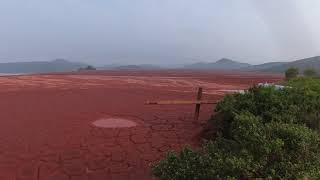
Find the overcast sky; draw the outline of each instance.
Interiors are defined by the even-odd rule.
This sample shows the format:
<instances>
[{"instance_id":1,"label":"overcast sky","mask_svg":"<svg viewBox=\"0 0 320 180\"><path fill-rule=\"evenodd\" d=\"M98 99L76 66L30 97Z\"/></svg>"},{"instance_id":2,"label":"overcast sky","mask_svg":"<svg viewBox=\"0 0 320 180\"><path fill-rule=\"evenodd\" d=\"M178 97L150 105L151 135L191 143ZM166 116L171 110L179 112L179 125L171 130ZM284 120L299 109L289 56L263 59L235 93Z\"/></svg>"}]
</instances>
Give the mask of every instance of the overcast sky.
<instances>
[{"instance_id":1,"label":"overcast sky","mask_svg":"<svg viewBox=\"0 0 320 180\"><path fill-rule=\"evenodd\" d=\"M223 57L254 64L271 61L285 61L320 55L320 0L314 0L0 0L0 62L28 61L33 60L49 60L57 58L64 58L74 61L80 61L95 64L125 63L130 64L142 63L157 64L180 64L198 61L214 61Z\"/></svg>"}]
</instances>

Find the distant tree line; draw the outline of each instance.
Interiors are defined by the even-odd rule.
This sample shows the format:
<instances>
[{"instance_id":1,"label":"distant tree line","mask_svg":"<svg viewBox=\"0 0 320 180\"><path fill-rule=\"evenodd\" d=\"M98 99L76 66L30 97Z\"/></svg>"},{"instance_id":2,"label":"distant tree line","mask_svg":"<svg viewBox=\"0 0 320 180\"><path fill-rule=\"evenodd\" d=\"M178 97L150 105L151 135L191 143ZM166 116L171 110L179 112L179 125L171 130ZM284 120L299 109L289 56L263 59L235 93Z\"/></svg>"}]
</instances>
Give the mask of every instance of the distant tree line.
<instances>
[{"instance_id":1,"label":"distant tree line","mask_svg":"<svg viewBox=\"0 0 320 180\"><path fill-rule=\"evenodd\" d=\"M89 65L88 66L77 69L80 71L92 70L96 70L97 69L93 66Z\"/></svg>"},{"instance_id":2,"label":"distant tree line","mask_svg":"<svg viewBox=\"0 0 320 180\"><path fill-rule=\"evenodd\" d=\"M294 67L292 67L288 69L285 72L285 76L286 80L294 79L295 78L299 76L299 69ZM317 71L313 68L306 68L305 70L304 68L303 75L306 77L314 77L318 76L318 75Z\"/></svg>"}]
</instances>

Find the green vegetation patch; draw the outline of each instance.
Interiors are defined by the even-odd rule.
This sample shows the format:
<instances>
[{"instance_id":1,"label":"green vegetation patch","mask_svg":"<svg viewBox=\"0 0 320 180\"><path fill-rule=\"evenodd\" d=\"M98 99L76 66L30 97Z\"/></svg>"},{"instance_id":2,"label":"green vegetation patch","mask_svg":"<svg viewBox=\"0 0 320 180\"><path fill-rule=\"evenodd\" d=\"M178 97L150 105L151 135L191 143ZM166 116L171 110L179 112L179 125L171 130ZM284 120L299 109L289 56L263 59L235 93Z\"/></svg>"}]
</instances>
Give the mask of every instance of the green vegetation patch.
<instances>
[{"instance_id":1,"label":"green vegetation patch","mask_svg":"<svg viewBox=\"0 0 320 180\"><path fill-rule=\"evenodd\" d=\"M299 89L308 89L317 93L320 93L320 78L304 77L300 77L287 81L283 82L284 85L287 86L293 87Z\"/></svg>"},{"instance_id":2,"label":"green vegetation patch","mask_svg":"<svg viewBox=\"0 0 320 180\"><path fill-rule=\"evenodd\" d=\"M177 154L173 153L169 153L166 158L161 161L153 167L153 173L161 179L169 179L173 180L180 179L270 179L296 179L311 178L316 179L320 178L320 115L319 111L320 107L320 80L311 78L297 78L284 83L291 87L281 90L277 90L273 87L264 88L262 87L254 87L250 89L244 94L236 94L228 95L217 105L215 114L208 122L208 126L216 127L217 130L211 132L201 150L195 151L189 149L185 149L181 152Z\"/></svg>"}]
</instances>

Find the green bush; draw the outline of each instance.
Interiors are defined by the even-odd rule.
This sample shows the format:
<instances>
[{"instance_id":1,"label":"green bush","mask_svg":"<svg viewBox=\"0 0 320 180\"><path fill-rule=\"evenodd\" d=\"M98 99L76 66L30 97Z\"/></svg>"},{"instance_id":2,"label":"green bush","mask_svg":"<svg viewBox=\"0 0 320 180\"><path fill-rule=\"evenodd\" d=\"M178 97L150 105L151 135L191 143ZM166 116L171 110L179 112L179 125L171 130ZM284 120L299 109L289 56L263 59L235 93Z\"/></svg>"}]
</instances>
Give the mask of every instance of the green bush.
<instances>
[{"instance_id":1,"label":"green bush","mask_svg":"<svg viewBox=\"0 0 320 180\"><path fill-rule=\"evenodd\" d=\"M286 80L288 80L298 77L299 73L299 69L297 68L292 67L288 69L285 71L285 76Z\"/></svg>"},{"instance_id":2,"label":"green bush","mask_svg":"<svg viewBox=\"0 0 320 180\"><path fill-rule=\"evenodd\" d=\"M244 94L237 94L227 95L217 106L215 110L216 112L208 124L214 126L219 126L220 128L217 132L213 132L208 142L204 144L202 150L194 151L187 149L178 154L169 153L166 159L161 161L153 168L154 174L162 179L180 180L188 179L286 179L320 178L320 137L319 132L320 128L319 123L320 117L318 111L320 108L320 101L319 80L300 78L285 83L292 85L291 88L286 88L283 90L277 90L271 87L269 88L253 87Z\"/></svg>"},{"instance_id":3,"label":"green bush","mask_svg":"<svg viewBox=\"0 0 320 180\"><path fill-rule=\"evenodd\" d=\"M273 121L285 123L292 123L304 125L305 123L310 128L316 130L320 130L319 121L320 123L320 115L319 111L320 107L320 91L318 91L318 87L314 85L309 85L305 86L295 87L278 90L274 88L266 88L254 87L248 90L247 94L240 94L228 95L216 106L216 113L220 114L220 120L223 119L224 127L223 132L228 133L228 124L233 121L235 115L241 112L249 112L256 116L261 117L262 121L266 123ZM216 116L210 121L216 121ZM287 83L293 85L295 83ZM310 82L305 84L311 84Z\"/></svg>"},{"instance_id":4,"label":"green bush","mask_svg":"<svg viewBox=\"0 0 320 180\"><path fill-rule=\"evenodd\" d=\"M297 78L287 81L284 82L283 85L296 88L299 89L308 89L318 93L320 93L320 79L318 78L304 77L300 77L298 78Z\"/></svg>"},{"instance_id":5,"label":"green bush","mask_svg":"<svg viewBox=\"0 0 320 180\"><path fill-rule=\"evenodd\" d=\"M172 152L168 153L166 158L153 168L153 173L157 176L161 177L161 179L169 180L188 179L199 180L206 179L210 179L213 175L212 171L211 163L209 159L206 155L199 153L201 152L196 152L188 148L183 149L178 155Z\"/></svg>"},{"instance_id":6,"label":"green bush","mask_svg":"<svg viewBox=\"0 0 320 180\"><path fill-rule=\"evenodd\" d=\"M305 69L303 73L305 75L303 76L310 77L315 77L317 75L317 71L315 69L311 68L306 68L308 69Z\"/></svg>"}]
</instances>

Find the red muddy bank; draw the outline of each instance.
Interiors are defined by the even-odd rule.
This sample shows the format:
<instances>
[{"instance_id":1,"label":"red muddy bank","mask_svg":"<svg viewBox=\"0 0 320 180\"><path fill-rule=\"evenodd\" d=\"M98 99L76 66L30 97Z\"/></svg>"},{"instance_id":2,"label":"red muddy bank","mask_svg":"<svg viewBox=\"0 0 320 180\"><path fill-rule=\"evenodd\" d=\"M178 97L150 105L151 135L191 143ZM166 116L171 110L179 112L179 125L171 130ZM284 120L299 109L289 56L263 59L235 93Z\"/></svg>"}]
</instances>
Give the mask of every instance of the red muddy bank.
<instances>
[{"instance_id":1,"label":"red muddy bank","mask_svg":"<svg viewBox=\"0 0 320 180\"><path fill-rule=\"evenodd\" d=\"M201 129L201 124L192 122L194 107L186 105L146 106L144 102L150 100L194 99L199 86L204 87L204 99L219 100L227 91L247 88L252 85L261 82L277 82L283 78L279 75L244 73L217 72L173 71L99 71L95 72L84 72L0 77L0 124L0 179L54 180L111 179L151 179L149 165L158 160L170 149L177 150L184 146L190 146L197 147L197 136ZM110 129L93 126L94 121L110 117L123 118L134 122L138 126ZM201 109L200 122L208 119L213 109L212 105L203 105Z\"/></svg>"}]
</instances>

